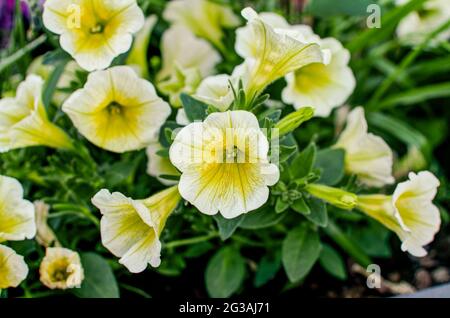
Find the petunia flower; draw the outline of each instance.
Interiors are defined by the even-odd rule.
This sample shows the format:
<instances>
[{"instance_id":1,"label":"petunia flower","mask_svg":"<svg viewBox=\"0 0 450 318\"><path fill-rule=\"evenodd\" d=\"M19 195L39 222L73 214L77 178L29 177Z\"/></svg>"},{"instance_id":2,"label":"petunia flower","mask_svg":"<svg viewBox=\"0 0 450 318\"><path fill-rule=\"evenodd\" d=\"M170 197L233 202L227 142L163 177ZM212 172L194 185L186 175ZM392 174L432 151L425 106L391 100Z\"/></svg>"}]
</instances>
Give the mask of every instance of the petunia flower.
<instances>
[{"instance_id":1,"label":"petunia flower","mask_svg":"<svg viewBox=\"0 0 450 318\"><path fill-rule=\"evenodd\" d=\"M44 81L38 76L34 75L30 75L18 86L15 98L5 98L0 100L0 152L5 152L14 149L32 146L46 146L54 148L69 149L73 148L72 142L65 132L49 121L41 98L43 90Z\"/></svg>"},{"instance_id":2,"label":"petunia flower","mask_svg":"<svg viewBox=\"0 0 450 318\"><path fill-rule=\"evenodd\" d=\"M35 212L33 204L27 200L23 199L23 189L21 184L16 179L5 176L0 176L0 242L9 241L19 241L32 238L36 235Z\"/></svg>"},{"instance_id":3,"label":"petunia flower","mask_svg":"<svg viewBox=\"0 0 450 318\"><path fill-rule=\"evenodd\" d=\"M147 169L147 173L151 176L156 177L162 184L167 185L173 185L177 183L175 180L170 180L159 177L162 175L178 176L179 174L178 170L171 164L169 158L160 156L157 152L164 149L159 142L154 142L147 147L146 151L148 160Z\"/></svg>"},{"instance_id":4,"label":"petunia flower","mask_svg":"<svg viewBox=\"0 0 450 318\"><path fill-rule=\"evenodd\" d=\"M81 67L89 71L104 69L110 66L114 58L130 49L133 39L132 35L140 30L144 24L144 15L135 0L114 0L102 1L80 0L47 0L44 5L43 22L46 28L60 36L60 46L76 60Z\"/></svg>"},{"instance_id":5,"label":"petunia flower","mask_svg":"<svg viewBox=\"0 0 450 318\"><path fill-rule=\"evenodd\" d=\"M232 79L229 75L223 74L206 77L198 87L194 96L197 99L209 105L211 105L221 111L226 111L231 105L234 100L233 88L231 86L233 83Z\"/></svg>"},{"instance_id":6,"label":"petunia flower","mask_svg":"<svg viewBox=\"0 0 450 318\"><path fill-rule=\"evenodd\" d=\"M438 208L431 202L436 194L439 183L438 179L431 173L427 171L422 171L417 174L413 173L409 173L409 180L398 184L392 196L380 195L362 195L358 197L358 208L365 213L396 233L402 242L401 249L413 255L419 257L425 256L427 253L423 247L433 241L434 235L438 232L440 225L440 214Z\"/></svg>"},{"instance_id":7,"label":"petunia flower","mask_svg":"<svg viewBox=\"0 0 450 318\"><path fill-rule=\"evenodd\" d=\"M41 263L39 268L41 282L50 289L61 289L63 290L80 287L82 282L84 279L84 271L78 253L69 249L58 247L46 248L46 254Z\"/></svg>"},{"instance_id":8,"label":"petunia flower","mask_svg":"<svg viewBox=\"0 0 450 318\"><path fill-rule=\"evenodd\" d=\"M16 287L27 277L29 270L27 265L24 260L23 256L18 255L14 250L9 247L0 244L0 289L4 289L12 287Z\"/></svg>"},{"instance_id":9,"label":"petunia flower","mask_svg":"<svg viewBox=\"0 0 450 318\"><path fill-rule=\"evenodd\" d=\"M252 113L245 111L228 111L221 113L212 113L202 122L194 122L183 128L177 134L169 152L170 160L182 173L178 187L182 197L193 205L204 214L213 215L219 212L226 218L230 219L261 207L268 200L269 192L268 186L274 185L279 180L279 171L277 165L269 163L268 157L269 145L266 137L260 129L257 118Z\"/></svg>"},{"instance_id":10,"label":"petunia flower","mask_svg":"<svg viewBox=\"0 0 450 318\"><path fill-rule=\"evenodd\" d=\"M42 246L47 247L51 246L55 241L55 245L58 246L60 245L53 230L50 228L47 222L48 220L49 206L42 201L36 201L34 202L36 225L37 232L35 240Z\"/></svg>"},{"instance_id":11,"label":"petunia flower","mask_svg":"<svg viewBox=\"0 0 450 318\"><path fill-rule=\"evenodd\" d=\"M164 94L169 95L171 104L177 107L181 106L181 102L178 96L183 92L189 94L194 94L203 77L213 74L216 65L221 61L221 57L213 47L206 41L197 37L187 28L180 26L173 26L163 34L161 44L163 66L157 75L158 87Z\"/></svg>"},{"instance_id":12,"label":"petunia flower","mask_svg":"<svg viewBox=\"0 0 450 318\"><path fill-rule=\"evenodd\" d=\"M248 7L242 10L242 16L248 20L248 25L251 29L252 37L254 44L251 57L246 57L245 63L247 64L246 69L251 72L247 75L246 91L248 100L252 100L264 90L269 84L278 79L311 63L324 63L324 57L318 44L312 43L306 43L299 40L289 32L279 32L268 24L252 9Z\"/></svg>"},{"instance_id":13,"label":"petunia flower","mask_svg":"<svg viewBox=\"0 0 450 318\"><path fill-rule=\"evenodd\" d=\"M145 270L149 264L153 267L158 267L161 262L160 256L161 248L160 235L168 218L180 201L180 197L176 186L174 186L143 200L136 200L129 198L118 192L111 193L105 189L101 190L93 197L92 202L102 212L101 227L101 231L102 243L111 253L120 258L119 263L124 265L131 273L139 273Z\"/></svg>"},{"instance_id":14,"label":"petunia flower","mask_svg":"<svg viewBox=\"0 0 450 318\"><path fill-rule=\"evenodd\" d=\"M368 132L368 128L364 113L363 107L357 107L348 115L346 127L340 136L337 142L334 146L336 148L341 148L345 150L345 168L348 173L357 175L359 181L369 186L380 187L386 184L390 184L395 181L392 175L393 155L392 151L383 139Z\"/></svg>"},{"instance_id":15,"label":"petunia flower","mask_svg":"<svg viewBox=\"0 0 450 318\"><path fill-rule=\"evenodd\" d=\"M137 33L131 50L126 60L126 64L136 69L139 76L149 79L149 75L147 57L147 50L149 45L150 39L151 34L156 23L158 19L156 15L152 15L145 19L144 27Z\"/></svg>"},{"instance_id":16,"label":"petunia flower","mask_svg":"<svg viewBox=\"0 0 450 318\"><path fill-rule=\"evenodd\" d=\"M224 45L222 42L224 35L223 28L232 28L237 26L241 23L239 19L230 8L213 2L208 0L175 0L167 3L165 10L163 14L164 19L176 25L181 25L188 28L196 35L206 39L222 50L224 50Z\"/></svg>"},{"instance_id":17,"label":"petunia flower","mask_svg":"<svg viewBox=\"0 0 450 318\"><path fill-rule=\"evenodd\" d=\"M157 95L153 85L149 82L138 77L131 67L125 66L117 66L104 71L97 71L90 74L84 87L74 92L64 103L62 109L70 118L81 134L98 147L114 152L120 153L144 148L157 138L160 128L171 113L170 106Z\"/></svg>"},{"instance_id":18,"label":"petunia flower","mask_svg":"<svg viewBox=\"0 0 450 318\"><path fill-rule=\"evenodd\" d=\"M447 0L426 0L423 4L421 9L411 12L401 20L397 27L396 33L402 42L409 45L418 45L422 43L430 33L434 31L450 19L450 2ZM432 45L436 45L440 42L450 39L450 30L446 30L438 34L431 42ZM410 0L397 0L397 5L403 5Z\"/></svg>"}]
</instances>

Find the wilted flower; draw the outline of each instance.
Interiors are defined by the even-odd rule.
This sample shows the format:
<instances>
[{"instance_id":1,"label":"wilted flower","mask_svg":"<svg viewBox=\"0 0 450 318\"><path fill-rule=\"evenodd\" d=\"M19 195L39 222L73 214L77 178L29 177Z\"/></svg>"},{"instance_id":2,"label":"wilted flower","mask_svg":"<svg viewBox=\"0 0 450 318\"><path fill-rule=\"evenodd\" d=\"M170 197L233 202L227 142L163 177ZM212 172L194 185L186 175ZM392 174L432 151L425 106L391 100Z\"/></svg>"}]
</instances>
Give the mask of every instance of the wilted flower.
<instances>
[{"instance_id":1,"label":"wilted flower","mask_svg":"<svg viewBox=\"0 0 450 318\"><path fill-rule=\"evenodd\" d=\"M208 0L176 0L168 2L168 3L163 14L164 19L176 25L181 25L186 27L192 31L197 36L207 39L217 47L221 49L225 49L222 40L224 34L222 28L230 28L238 26L240 22L239 18L235 15L231 9L227 7Z\"/></svg>"},{"instance_id":2,"label":"wilted flower","mask_svg":"<svg viewBox=\"0 0 450 318\"><path fill-rule=\"evenodd\" d=\"M450 19L450 2L447 0L426 0L423 4L421 9L410 13L399 22L397 29L397 34L401 41L407 44L414 45L418 45L422 43L430 33L434 31ZM448 40L450 37L450 30L447 30L440 33L432 40L432 44L436 44L440 42ZM411 0L397 0L397 5L403 5Z\"/></svg>"},{"instance_id":3,"label":"wilted flower","mask_svg":"<svg viewBox=\"0 0 450 318\"><path fill-rule=\"evenodd\" d=\"M177 107L181 106L181 102L179 98L180 93L194 94L203 77L210 75L214 72L215 65L221 61L221 57L208 42L202 39L198 38L187 29L181 26L173 26L164 33L162 39L162 55L163 63L162 68L157 75L158 83L158 88L165 94L170 96L170 101L172 105Z\"/></svg>"},{"instance_id":4,"label":"wilted flower","mask_svg":"<svg viewBox=\"0 0 450 318\"><path fill-rule=\"evenodd\" d=\"M78 253L66 248L55 247L55 248L46 248L46 254L41 263L40 268L40 281L46 286L51 289L60 289L64 290L79 287L84 279L84 271Z\"/></svg>"},{"instance_id":5,"label":"wilted flower","mask_svg":"<svg viewBox=\"0 0 450 318\"><path fill-rule=\"evenodd\" d=\"M234 100L233 88L231 86L232 84L230 76L225 74L221 74L219 75L209 76L202 81L198 87L196 93L194 97L199 100L200 100L209 105L211 105L221 111L226 111L230 107Z\"/></svg>"},{"instance_id":6,"label":"wilted flower","mask_svg":"<svg viewBox=\"0 0 450 318\"><path fill-rule=\"evenodd\" d=\"M170 180L159 177L159 176L163 175L178 176L179 174L178 170L172 165L168 157L163 157L158 154L158 150L159 151L164 149L159 142L154 142L148 146L146 151L148 159L147 172L150 176L156 177L162 184L167 185L172 185L178 182L174 180Z\"/></svg>"},{"instance_id":7,"label":"wilted flower","mask_svg":"<svg viewBox=\"0 0 450 318\"><path fill-rule=\"evenodd\" d=\"M36 232L36 240L41 246L48 247L55 242L59 245L55 234L49 226L47 222L48 218L49 206L42 201L34 201L37 234Z\"/></svg>"},{"instance_id":8,"label":"wilted flower","mask_svg":"<svg viewBox=\"0 0 450 318\"><path fill-rule=\"evenodd\" d=\"M209 215L213 215L219 212L226 218L233 218L261 207L267 201L269 194L268 186L275 184L279 178L279 171L277 166L269 163L268 156L269 145L266 137L259 128L258 120L252 113L244 111L228 111L221 113L213 113L206 118L204 122L195 122L181 129L176 136L169 153L171 161L182 173L178 187L182 197L191 203L201 212Z\"/></svg>"},{"instance_id":9,"label":"wilted flower","mask_svg":"<svg viewBox=\"0 0 450 318\"><path fill-rule=\"evenodd\" d=\"M150 15L146 20L143 28L136 34L134 42L131 50L126 60L126 64L136 69L139 75L144 78L149 78L148 66L147 57L147 51L149 44L150 40L150 36L157 21L157 15Z\"/></svg>"},{"instance_id":10,"label":"wilted flower","mask_svg":"<svg viewBox=\"0 0 450 318\"><path fill-rule=\"evenodd\" d=\"M345 149L345 168L348 173L356 174L361 182L369 186L373 186L377 187L393 183L394 179L392 175L393 156L392 151L383 139L368 132L368 128L366 120L364 116L364 109L361 107L357 107L348 115L346 128L343 131L334 147Z\"/></svg>"},{"instance_id":11,"label":"wilted flower","mask_svg":"<svg viewBox=\"0 0 450 318\"><path fill-rule=\"evenodd\" d=\"M246 91L248 99L251 100L263 91L267 85L278 79L311 63L322 63L324 60L320 47L314 43L308 43L302 42L288 32L279 32L268 24L252 9L248 7L242 10L242 14L248 21L248 25L251 29L251 37L255 44L252 51L253 57L246 57L247 68L250 72L247 77Z\"/></svg>"},{"instance_id":12,"label":"wilted flower","mask_svg":"<svg viewBox=\"0 0 450 318\"><path fill-rule=\"evenodd\" d=\"M55 33L60 35L60 45L67 52L72 55L81 67L89 71L104 69L109 67L114 58L130 49L133 40L132 35L141 29L144 24L144 15L135 0L84 1L74 0L47 0L44 5L43 21L46 28Z\"/></svg>"},{"instance_id":13,"label":"wilted flower","mask_svg":"<svg viewBox=\"0 0 450 318\"><path fill-rule=\"evenodd\" d=\"M102 244L115 255L120 258L119 263L123 264L131 273L138 273L144 271L149 264L154 267L158 267L161 262L160 256L161 248L161 244L159 237L169 216L179 203L180 198L176 185L158 193L144 200L134 200L125 196L121 193L115 192L111 194L108 190L104 189L100 191L93 197L92 202L95 206L99 208L102 214L101 225Z\"/></svg>"},{"instance_id":14,"label":"wilted flower","mask_svg":"<svg viewBox=\"0 0 450 318\"><path fill-rule=\"evenodd\" d=\"M16 179L5 176L0 176L0 242L7 241L18 241L32 238L36 235L35 213L33 203L23 199L23 189L20 183Z\"/></svg>"},{"instance_id":15,"label":"wilted flower","mask_svg":"<svg viewBox=\"0 0 450 318\"><path fill-rule=\"evenodd\" d=\"M152 84L136 75L132 68L125 66L117 66L104 71L97 71L90 74L84 88L75 91L65 102L62 109L71 119L81 134L94 144L107 150L120 153L144 148L157 138L160 128L168 117L171 111L168 104L158 97Z\"/></svg>"},{"instance_id":16,"label":"wilted flower","mask_svg":"<svg viewBox=\"0 0 450 318\"><path fill-rule=\"evenodd\" d=\"M42 94L44 81L39 76L33 75L29 75L24 82L19 85L15 98L5 98L0 100L0 152L4 152L18 148L41 145L55 148L72 149L73 147L71 140L61 129L49 121L41 98Z\"/></svg>"},{"instance_id":17,"label":"wilted flower","mask_svg":"<svg viewBox=\"0 0 450 318\"><path fill-rule=\"evenodd\" d=\"M423 247L431 242L438 231L440 226L440 214L438 208L431 202L436 194L439 183L438 179L431 173L427 171L422 171L417 174L413 173L409 173L409 180L398 184L392 196L378 195L363 195L358 197L358 208L371 217L377 220L385 226L396 233L402 241L402 250L419 257L425 256L427 252Z\"/></svg>"},{"instance_id":18,"label":"wilted flower","mask_svg":"<svg viewBox=\"0 0 450 318\"><path fill-rule=\"evenodd\" d=\"M27 277L28 273L28 267L24 260L24 258L16 253L13 249L3 245L0 245L0 289L4 289L12 287L16 287Z\"/></svg>"}]
</instances>

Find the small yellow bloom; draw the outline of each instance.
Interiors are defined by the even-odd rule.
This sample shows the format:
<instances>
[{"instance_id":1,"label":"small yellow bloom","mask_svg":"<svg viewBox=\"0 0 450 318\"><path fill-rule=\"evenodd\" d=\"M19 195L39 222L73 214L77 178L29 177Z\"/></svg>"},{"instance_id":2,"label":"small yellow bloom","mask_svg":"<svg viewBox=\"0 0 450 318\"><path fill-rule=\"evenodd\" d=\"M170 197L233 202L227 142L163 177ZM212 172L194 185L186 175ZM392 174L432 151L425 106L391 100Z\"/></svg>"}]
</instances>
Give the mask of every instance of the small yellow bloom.
<instances>
[{"instance_id":1,"label":"small yellow bloom","mask_svg":"<svg viewBox=\"0 0 450 318\"><path fill-rule=\"evenodd\" d=\"M58 127L49 121L41 98L44 81L39 76L33 75L29 75L18 87L15 98L5 98L0 100L0 152L5 152L14 149L31 146L37 146L41 145L54 148L71 149L73 148L70 138Z\"/></svg>"},{"instance_id":2,"label":"small yellow bloom","mask_svg":"<svg viewBox=\"0 0 450 318\"><path fill-rule=\"evenodd\" d=\"M251 37L255 44L251 57L244 56L246 59L247 68L250 72L245 80L247 96L250 100L263 91L269 84L291 72L295 71L311 63L323 63L324 58L320 49L319 45L300 41L288 32L279 32L268 24L252 9L248 7L242 11L242 15L248 20L248 25L251 29Z\"/></svg>"},{"instance_id":3,"label":"small yellow bloom","mask_svg":"<svg viewBox=\"0 0 450 318\"><path fill-rule=\"evenodd\" d=\"M47 0L44 5L43 21L46 28L60 36L60 46L77 61L80 66L88 71L100 70L109 67L114 58L130 49L133 40L132 35L140 30L144 24L144 15L135 0L110 0L106 1L96 0Z\"/></svg>"},{"instance_id":4,"label":"small yellow bloom","mask_svg":"<svg viewBox=\"0 0 450 318\"><path fill-rule=\"evenodd\" d=\"M234 100L233 88L231 87L232 79L231 77L225 74L221 74L219 75L209 76L202 81L198 87L196 93L194 97L199 100L209 105L211 105L221 111L226 111L230 107Z\"/></svg>"},{"instance_id":5,"label":"small yellow bloom","mask_svg":"<svg viewBox=\"0 0 450 318\"><path fill-rule=\"evenodd\" d=\"M59 245L55 234L49 226L47 222L48 218L49 206L42 201L34 201L37 234L36 232L36 240L41 246L48 247L52 245L55 241L57 246Z\"/></svg>"},{"instance_id":6,"label":"small yellow bloom","mask_svg":"<svg viewBox=\"0 0 450 318\"><path fill-rule=\"evenodd\" d=\"M28 267L24 260L24 258L16 253L13 249L3 245L0 245L0 289L4 289L12 287L16 287L27 277L28 273Z\"/></svg>"},{"instance_id":7,"label":"small yellow bloom","mask_svg":"<svg viewBox=\"0 0 450 318\"><path fill-rule=\"evenodd\" d=\"M32 203L23 199L23 189L20 183L16 179L4 176L0 176L0 242L9 241L18 241L32 238L36 235L35 212L34 207Z\"/></svg>"},{"instance_id":8,"label":"small yellow bloom","mask_svg":"<svg viewBox=\"0 0 450 318\"><path fill-rule=\"evenodd\" d=\"M51 289L60 289L64 290L79 287L84 279L84 271L78 253L66 248L55 247L55 248L46 248L46 254L41 263L40 268L40 281L46 286Z\"/></svg>"},{"instance_id":9,"label":"small yellow bloom","mask_svg":"<svg viewBox=\"0 0 450 318\"><path fill-rule=\"evenodd\" d=\"M163 34L161 47L163 64L161 69L157 75L158 87L163 93L170 96L171 105L178 107L182 105L179 97L180 93L194 94L203 77L213 74L216 65L221 61L221 57L213 47L206 41L197 37L187 28L180 26L173 26Z\"/></svg>"},{"instance_id":10,"label":"small yellow bloom","mask_svg":"<svg viewBox=\"0 0 450 318\"><path fill-rule=\"evenodd\" d=\"M147 172L150 176L156 177L161 183L168 186L173 185L178 181L161 178L158 176L163 175L178 176L179 174L178 170L171 164L169 158L163 157L157 154L157 152L164 149L159 142L155 142L148 146L146 151L148 159Z\"/></svg>"},{"instance_id":11,"label":"small yellow bloom","mask_svg":"<svg viewBox=\"0 0 450 318\"><path fill-rule=\"evenodd\" d=\"M119 263L123 264L131 273L138 273L144 271L149 263L153 267L158 267L161 262L160 256L161 248L161 244L159 237L169 216L179 203L180 198L176 185L158 193L144 200L134 200L125 196L121 193L115 192L111 194L108 190L104 189L100 191L93 197L92 202L95 206L99 208L102 214L101 225L101 235L103 245L115 255L120 258Z\"/></svg>"},{"instance_id":12,"label":"small yellow bloom","mask_svg":"<svg viewBox=\"0 0 450 318\"><path fill-rule=\"evenodd\" d=\"M402 242L401 250L406 251L415 256L420 257L427 255L426 250L422 247L433 241L434 235L438 232L440 225L440 214L438 208L431 202L436 194L439 183L438 179L431 173L427 171L422 171L417 174L413 173L409 173L409 180L398 184L392 196L378 195L364 195L358 197L358 208L387 227L398 235Z\"/></svg>"},{"instance_id":13,"label":"small yellow bloom","mask_svg":"<svg viewBox=\"0 0 450 318\"><path fill-rule=\"evenodd\" d=\"M165 10L163 14L164 19L176 25L181 25L186 27L197 36L207 39L217 47L221 49L225 49L222 40L224 34L222 28L230 28L238 26L240 22L239 18L235 15L231 9L225 6L206 0L176 0L168 2Z\"/></svg>"},{"instance_id":14,"label":"small yellow bloom","mask_svg":"<svg viewBox=\"0 0 450 318\"><path fill-rule=\"evenodd\" d=\"M399 23L396 31L398 36L403 43L410 45L418 45L422 43L430 33L434 31L450 19L450 2L447 0L426 0L424 3L422 8L416 11L411 12L404 18ZM432 45L436 45L440 42L450 39L450 30L446 30L438 34L431 42ZM397 5L403 5L411 0L397 0Z\"/></svg>"},{"instance_id":15,"label":"small yellow bloom","mask_svg":"<svg viewBox=\"0 0 450 318\"><path fill-rule=\"evenodd\" d=\"M343 131L334 147L345 149L345 168L348 173L356 174L361 182L369 186L379 187L384 185L393 183L395 181L392 175L393 155L392 151L383 139L368 132L368 128L364 113L363 107L357 107L348 115L346 128Z\"/></svg>"},{"instance_id":16,"label":"small yellow bloom","mask_svg":"<svg viewBox=\"0 0 450 318\"><path fill-rule=\"evenodd\" d=\"M269 163L268 156L269 145L266 137L260 129L257 118L252 113L244 111L228 111L221 113L214 113L208 116L205 121L192 123L182 129L176 136L169 153L171 161L182 173L178 187L182 197L191 203L201 212L209 215L213 215L219 212L226 218L233 218L261 207L267 201L269 194L268 186L275 184L279 178L279 171L277 166Z\"/></svg>"},{"instance_id":17,"label":"small yellow bloom","mask_svg":"<svg viewBox=\"0 0 450 318\"><path fill-rule=\"evenodd\" d=\"M157 21L157 15L150 15L146 20L144 26L136 35L134 43L126 61L126 64L138 70L138 75L144 78L149 78L148 66L147 57L147 50L149 45L150 39L151 34L155 25Z\"/></svg>"},{"instance_id":18,"label":"small yellow bloom","mask_svg":"<svg viewBox=\"0 0 450 318\"><path fill-rule=\"evenodd\" d=\"M136 75L132 68L125 66L117 66L104 71L97 71L90 74L84 88L76 91L67 99L62 108L68 115L81 134L94 144L109 151L120 153L144 148L157 138L160 128L168 117L171 111L168 104L158 97L152 84Z\"/></svg>"}]
</instances>

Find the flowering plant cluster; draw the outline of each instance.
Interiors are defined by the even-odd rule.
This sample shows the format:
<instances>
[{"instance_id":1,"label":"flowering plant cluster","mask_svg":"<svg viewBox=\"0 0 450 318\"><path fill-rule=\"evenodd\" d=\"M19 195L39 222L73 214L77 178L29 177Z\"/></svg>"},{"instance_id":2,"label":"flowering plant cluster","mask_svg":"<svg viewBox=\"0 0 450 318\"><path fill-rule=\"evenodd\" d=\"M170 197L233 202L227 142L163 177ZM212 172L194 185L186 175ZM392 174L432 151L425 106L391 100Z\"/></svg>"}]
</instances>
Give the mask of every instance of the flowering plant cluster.
<instances>
[{"instance_id":1,"label":"flowering plant cluster","mask_svg":"<svg viewBox=\"0 0 450 318\"><path fill-rule=\"evenodd\" d=\"M346 280L345 254L364 267L374 262L371 257L387 257L392 251L388 238L395 233L394 248L415 257L424 257L441 225L440 205L435 201L442 180L440 167L431 165L432 151L418 131L380 110L409 101L396 96L383 98L395 80L408 87L408 76L380 58L387 46L365 54L363 48L379 35L368 29L351 41L333 36L337 32L317 29L314 21L289 22L282 14L232 3L206 0L143 1L131 0L48 0L44 1L5 1L0 16L0 27L10 31L0 65L0 244L0 295L42 296L70 292L79 297L118 297L123 291L148 297L146 286L152 286L151 294L157 294L156 282L167 276L179 276L195 262L206 268L200 283L211 297L227 297L238 292L250 276L256 287L263 286L284 270L291 287L299 285L318 264L333 277ZM396 13L400 46L407 51L413 44L433 52L448 48L450 8L446 0L415 1L389 4ZM377 66L388 73L386 81L369 86L361 64L379 58ZM136 274L145 272L152 278L136 284ZM17 33L34 40L27 44L13 35Z\"/></svg>"}]
</instances>

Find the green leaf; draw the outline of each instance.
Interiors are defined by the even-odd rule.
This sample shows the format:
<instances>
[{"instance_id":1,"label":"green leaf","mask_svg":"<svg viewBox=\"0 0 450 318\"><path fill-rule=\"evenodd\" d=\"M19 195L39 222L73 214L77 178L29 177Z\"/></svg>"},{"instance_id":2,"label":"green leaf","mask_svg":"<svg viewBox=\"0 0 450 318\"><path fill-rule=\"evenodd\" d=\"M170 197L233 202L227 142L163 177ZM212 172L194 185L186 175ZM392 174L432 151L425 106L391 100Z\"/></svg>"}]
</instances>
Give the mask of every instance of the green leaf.
<instances>
[{"instance_id":1,"label":"green leaf","mask_svg":"<svg viewBox=\"0 0 450 318\"><path fill-rule=\"evenodd\" d=\"M278 252L273 255L269 254L264 255L258 265L255 276L254 282L254 286L258 288L264 285L268 282L273 279L281 267L281 254L282 253Z\"/></svg>"},{"instance_id":2,"label":"green leaf","mask_svg":"<svg viewBox=\"0 0 450 318\"><path fill-rule=\"evenodd\" d=\"M283 200L281 197L278 197L276 201L275 208L275 212L277 213L281 213L285 211L289 208L289 203L284 201Z\"/></svg>"},{"instance_id":3,"label":"green leaf","mask_svg":"<svg viewBox=\"0 0 450 318\"><path fill-rule=\"evenodd\" d=\"M183 107L186 113L186 115L191 122L198 121L203 121L207 116L208 105L184 93L183 92L180 96L181 101L183 105Z\"/></svg>"},{"instance_id":4,"label":"green leaf","mask_svg":"<svg viewBox=\"0 0 450 318\"><path fill-rule=\"evenodd\" d=\"M321 175L318 183L332 186L340 182L344 175L345 151L341 149L335 149L329 148L318 151L315 163L315 168L320 169Z\"/></svg>"},{"instance_id":5,"label":"green leaf","mask_svg":"<svg viewBox=\"0 0 450 318\"><path fill-rule=\"evenodd\" d=\"M291 208L295 211L304 215L308 215L312 212L311 211L309 207L306 203L303 197L299 199L297 199L291 206Z\"/></svg>"},{"instance_id":6,"label":"green leaf","mask_svg":"<svg viewBox=\"0 0 450 318\"><path fill-rule=\"evenodd\" d=\"M351 228L348 234L352 240L358 244L369 256L386 258L391 256L392 252L389 243L390 231L385 228L378 223L374 222L370 222L369 226L360 226Z\"/></svg>"},{"instance_id":7,"label":"green leaf","mask_svg":"<svg viewBox=\"0 0 450 318\"><path fill-rule=\"evenodd\" d=\"M161 126L159 137L159 142L162 146L166 148L170 147L171 143L172 143L173 131L177 129L182 127L174 121L166 121L162 127Z\"/></svg>"},{"instance_id":8,"label":"green leaf","mask_svg":"<svg viewBox=\"0 0 450 318\"><path fill-rule=\"evenodd\" d=\"M54 69L53 71L47 80L42 94L42 100L44 105L48 112L49 107L58 83L65 69L68 60L62 60Z\"/></svg>"},{"instance_id":9,"label":"green leaf","mask_svg":"<svg viewBox=\"0 0 450 318\"><path fill-rule=\"evenodd\" d=\"M291 175L296 179L302 178L308 175L312 170L314 163L316 159L316 144L312 143L306 147L292 162L290 166Z\"/></svg>"},{"instance_id":10,"label":"green leaf","mask_svg":"<svg viewBox=\"0 0 450 318\"><path fill-rule=\"evenodd\" d=\"M345 263L339 253L334 250L330 245L324 244L322 250L320 254L319 261L320 265L331 275L341 280L347 280L347 275Z\"/></svg>"},{"instance_id":11,"label":"green leaf","mask_svg":"<svg viewBox=\"0 0 450 318\"><path fill-rule=\"evenodd\" d=\"M246 270L245 261L237 250L231 247L226 247L219 250L210 260L207 266L205 276L206 287L209 295L215 298L225 298L229 297L239 289L244 279Z\"/></svg>"},{"instance_id":12,"label":"green leaf","mask_svg":"<svg viewBox=\"0 0 450 318\"><path fill-rule=\"evenodd\" d=\"M308 227L303 225L291 230L283 242L282 249L282 262L288 277L291 282L297 282L304 278L309 272L319 257L321 249L321 245L318 233Z\"/></svg>"},{"instance_id":13,"label":"green leaf","mask_svg":"<svg viewBox=\"0 0 450 318\"><path fill-rule=\"evenodd\" d=\"M221 214L217 214L213 216L218 226L220 238L224 241L228 239L228 238L232 236L232 235L242 222L244 218L244 214L232 219L228 219L224 218Z\"/></svg>"},{"instance_id":14,"label":"green leaf","mask_svg":"<svg viewBox=\"0 0 450 318\"><path fill-rule=\"evenodd\" d=\"M278 214L274 211L272 207L266 207L266 208L245 214L244 218L239 227L245 229L250 229L252 230L266 228L274 225L281 221L285 216L285 214Z\"/></svg>"},{"instance_id":15,"label":"green leaf","mask_svg":"<svg viewBox=\"0 0 450 318\"><path fill-rule=\"evenodd\" d=\"M310 209L311 213L305 215L306 218L310 221L317 225L322 227L326 227L328 223L328 216L326 204L321 200L316 198L311 197L307 201L307 203Z\"/></svg>"},{"instance_id":16,"label":"green leaf","mask_svg":"<svg viewBox=\"0 0 450 318\"><path fill-rule=\"evenodd\" d=\"M342 15L359 16L363 16L367 15L367 8L370 4L374 3L374 0L338 0L340 1L332 0L309 0L305 9L306 13L310 14L315 16L328 18L333 15Z\"/></svg>"},{"instance_id":17,"label":"green leaf","mask_svg":"<svg viewBox=\"0 0 450 318\"><path fill-rule=\"evenodd\" d=\"M84 298L119 298L119 289L113 272L107 261L97 254L93 253L83 253L81 256L81 260L84 271L85 278L80 289L74 288L73 292L77 297Z\"/></svg>"}]
</instances>

